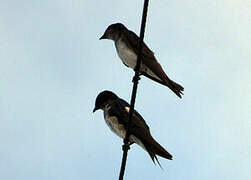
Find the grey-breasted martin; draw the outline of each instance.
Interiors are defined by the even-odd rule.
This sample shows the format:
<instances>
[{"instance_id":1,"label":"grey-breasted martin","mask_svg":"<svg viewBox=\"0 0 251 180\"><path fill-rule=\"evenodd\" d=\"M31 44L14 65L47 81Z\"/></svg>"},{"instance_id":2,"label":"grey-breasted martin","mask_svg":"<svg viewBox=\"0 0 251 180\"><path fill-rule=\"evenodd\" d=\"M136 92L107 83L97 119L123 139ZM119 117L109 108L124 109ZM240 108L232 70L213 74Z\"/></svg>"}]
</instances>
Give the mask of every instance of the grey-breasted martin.
<instances>
[{"instance_id":1,"label":"grey-breasted martin","mask_svg":"<svg viewBox=\"0 0 251 180\"><path fill-rule=\"evenodd\" d=\"M120 137L124 139L126 134L126 128L129 121L129 115L130 105L125 101L112 92L107 90L100 93L97 97L95 103L95 107L93 111L94 112L97 110L102 109L104 112L104 118L106 123L113 132ZM150 130L148 126L142 116L134 109L132 117L132 122L130 130L130 135L129 140L130 144L136 143L148 152L154 164L156 159L159 165L160 165L156 155L160 156L167 159L172 160L172 155L163 148L151 135Z\"/></svg>"},{"instance_id":2,"label":"grey-breasted martin","mask_svg":"<svg viewBox=\"0 0 251 180\"><path fill-rule=\"evenodd\" d=\"M124 64L128 67L135 69L138 53L139 37L133 32L127 29L123 24L119 23L114 23L116 24L111 24L106 30L102 37L99 39L109 39L114 41L115 45L118 55ZM177 96L181 98L181 94L184 89L182 86L177 83L173 81L166 75L161 66L156 59L154 55L153 51L151 51L145 43L143 43L142 52L142 57L140 69L140 74L141 74L157 82L170 88Z\"/></svg>"}]
</instances>

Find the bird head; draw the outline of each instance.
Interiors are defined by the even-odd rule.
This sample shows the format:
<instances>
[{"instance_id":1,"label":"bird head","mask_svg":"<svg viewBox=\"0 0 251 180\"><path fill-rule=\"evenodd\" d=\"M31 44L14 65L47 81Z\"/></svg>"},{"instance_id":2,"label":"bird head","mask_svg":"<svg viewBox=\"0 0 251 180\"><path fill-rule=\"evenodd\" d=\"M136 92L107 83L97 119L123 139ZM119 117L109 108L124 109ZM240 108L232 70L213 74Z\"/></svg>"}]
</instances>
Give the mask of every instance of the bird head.
<instances>
[{"instance_id":1,"label":"bird head","mask_svg":"<svg viewBox=\"0 0 251 180\"><path fill-rule=\"evenodd\" d=\"M112 92L107 90L106 90L102 92L98 94L98 95L95 102L95 106L93 110L94 113L96 110L103 109L104 111L105 106L112 101L118 99L118 96Z\"/></svg>"},{"instance_id":2,"label":"bird head","mask_svg":"<svg viewBox=\"0 0 251 180\"><path fill-rule=\"evenodd\" d=\"M102 39L108 39L113 40L115 41L120 35L123 30L127 28L122 24L120 23L114 23L116 24L112 24L108 26L108 27L101 38L100 37L100 41Z\"/></svg>"}]
</instances>

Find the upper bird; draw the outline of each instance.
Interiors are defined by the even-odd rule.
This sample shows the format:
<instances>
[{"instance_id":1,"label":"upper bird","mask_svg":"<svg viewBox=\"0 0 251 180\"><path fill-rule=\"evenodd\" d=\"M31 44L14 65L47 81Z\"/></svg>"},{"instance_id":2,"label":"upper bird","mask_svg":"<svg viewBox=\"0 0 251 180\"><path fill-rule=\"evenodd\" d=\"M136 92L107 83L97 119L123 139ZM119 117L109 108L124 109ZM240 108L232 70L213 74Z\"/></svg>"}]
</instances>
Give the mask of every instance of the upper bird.
<instances>
[{"instance_id":1,"label":"upper bird","mask_svg":"<svg viewBox=\"0 0 251 180\"><path fill-rule=\"evenodd\" d=\"M125 101L112 92L107 90L100 93L97 97L95 103L95 107L93 111L94 112L99 109L101 109L104 111L104 115L105 121L111 130L120 137L124 139L126 134L126 128L129 121L129 115L130 105ZM172 155L165 150L151 135L150 130L144 119L142 117L138 112L134 110L132 117L132 122L130 130L130 135L129 140L130 144L135 143L142 147L142 148L148 152L153 162L155 162L155 158L160 166L160 164L156 155L158 155L167 159L172 160Z\"/></svg>"},{"instance_id":2,"label":"upper bird","mask_svg":"<svg viewBox=\"0 0 251 180\"><path fill-rule=\"evenodd\" d=\"M133 32L127 29L123 24L119 23L114 23L116 24L111 24L106 30L102 37L99 39L109 39L114 41L115 45L118 55L124 64L128 67L135 69L138 53L139 37ZM157 82L170 88L177 96L181 98L181 94L184 89L182 86L177 83L173 81L166 75L161 66L156 59L154 55L153 51L151 51L145 43L143 43L142 50L142 58L140 68L140 74L141 74Z\"/></svg>"}]
</instances>

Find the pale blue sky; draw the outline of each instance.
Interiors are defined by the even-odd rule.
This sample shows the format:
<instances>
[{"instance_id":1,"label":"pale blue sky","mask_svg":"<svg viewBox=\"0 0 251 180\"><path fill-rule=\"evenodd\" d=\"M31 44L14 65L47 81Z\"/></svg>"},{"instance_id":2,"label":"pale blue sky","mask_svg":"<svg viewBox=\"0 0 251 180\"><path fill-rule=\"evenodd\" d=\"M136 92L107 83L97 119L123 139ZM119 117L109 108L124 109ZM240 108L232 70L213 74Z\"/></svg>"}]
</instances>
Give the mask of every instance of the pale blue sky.
<instances>
[{"instance_id":1,"label":"pale blue sky","mask_svg":"<svg viewBox=\"0 0 251 180\"><path fill-rule=\"evenodd\" d=\"M39 1L23 0L0 1L0 142L0 179L9 180L62 180L117 179L122 155L121 147L122 141L109 130L104 121L102 112L92 113L95 99L98 93L106 89L111 90L124 99L130 101L133 71L123 65L117 55L112 41L98 40L108 25L119 21L138 34L140 25L143 1L130 0L126 1L110 0L105 1L69 0ZM145 37L145 41L153 51L166 72L171 78L185 87L184 97L181 101L167 88L142 77L139 85L136 108L146 120L151 129L152 134L174 157L174 161L159 158L164 170L154 165L146 152L134 144L129 152L125 175L125 179L207 180L215 179L234 180L248 180L251 176L250 166L251 162L251 94L251 49L250 0L204 0L158 1L150 1Z\"/></svg>"}]
</instances>

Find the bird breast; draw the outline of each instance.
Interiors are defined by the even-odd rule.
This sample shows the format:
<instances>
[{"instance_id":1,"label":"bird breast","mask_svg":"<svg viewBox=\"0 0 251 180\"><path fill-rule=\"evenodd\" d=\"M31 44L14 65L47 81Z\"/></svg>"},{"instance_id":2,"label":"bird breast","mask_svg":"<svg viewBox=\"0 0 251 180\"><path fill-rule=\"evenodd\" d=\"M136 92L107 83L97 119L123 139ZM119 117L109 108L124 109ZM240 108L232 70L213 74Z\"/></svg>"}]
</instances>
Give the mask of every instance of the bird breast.
<instances>
[{"instance_id":1,"label":"bird breast","mask_svg":"<svg viewBox=\"0 0 251 180\"><path fill-rule=\"evenodd\" d=\"M133 69L135 69L136 64L137 60L137 56L132 49L129 49L125 42L120 38L120 39L115 42L116 49L119 56L121 60L122 60L124 64ZM161 78L159 77L149 68L143 63L141 63L140 70L140 72L144 72L153 77L161 81Z\"/></svg>"},{"instance_id":2,"label":"bird breast","mask_svg":"<svg viewBox=\"0 0 251 180\"><path fill-rule=\"evenodd\" d=\"M119 124L117 117L113 116L110 116L108 112L108 111L110 108L111 107L107 106L106 107L104 110L104 118L106 123L112 132L113 132L121 138L124 139L126 134L126 132L125 127L121 124ZM143 148L145 151L146 149L144 145L138 138L133 135L130 135L129 140L131 142L133 142L137 144ZM129 107L125 107L125 109L129 114Z\"/></svg>"},{"instance_id":3,"label":"bird breast","mask_svg":"<svg viewBox=\"0 0 251 180\"><path fill-rule=\"evenodd\" d=\"M106 123L112 132L113 132L121 138L123 138L124 140L126 133L125 129L123 125L119 124L117 117L113 116L111 116L108 114L108 110L110 110L106 108L104 111L104 118Z\"/></svg>"},{"instance_id":4,"label":"bird breast","mask_svg":"<svg viewBox=\"0 0 251 180\"><path fill-rule=\"evenodd\" d=\"M129 49L125 42L121 39L119 39L119 41L118 39L116 43L115 41L115 44L118 55L123 62L125 64L130 67L134 69L136 65L137 60L137 56L133 51L132 49Z\"/></svg>"}]
</instances>

